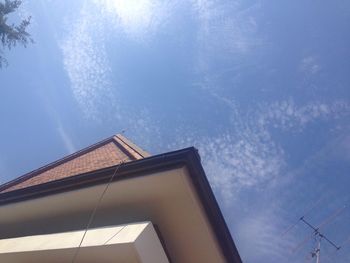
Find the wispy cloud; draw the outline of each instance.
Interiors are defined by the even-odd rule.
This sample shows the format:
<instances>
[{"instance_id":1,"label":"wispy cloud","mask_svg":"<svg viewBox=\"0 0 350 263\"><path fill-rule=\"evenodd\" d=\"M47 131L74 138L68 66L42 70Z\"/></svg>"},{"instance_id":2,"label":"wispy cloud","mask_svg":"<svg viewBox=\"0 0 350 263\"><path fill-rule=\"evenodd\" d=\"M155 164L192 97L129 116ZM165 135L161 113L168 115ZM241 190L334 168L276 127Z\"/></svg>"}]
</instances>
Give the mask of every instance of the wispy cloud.
<instances>
[{"instance_id":1,"label":"wispy cloud","mask_svg":"<svg viewBox=\"0 0 350 263\"><path fill-rule=\"evenodd\" d=\"M306 74L314 74L318 73L321 69L321 66L318 60L315 56L306 56L308 57L304 57L301 62L299 67L301 71L305 73Z\"/></svg>"},{"instance_id":2,"label":"wispy cloud","mask_svg":"<svg viewBox=\"0 0 350 263\"><path fill-rule=\"evenodd\" d=\"M204 166L210 178L210 180L214 188L221 193L222 197L228 202L239 193L240 190L250 188L260 188L279 174L284 165L283 152L278 146L254 130L245 130L240 133L231 135L227 134L216 138L207 138L194 144L199 148L202 157Z\"/></svg>"},{"instance_id":3,"label":"wispy cloud","mask_svg":"<svg viewBox=\"0 0 350 263\"><path fill-rule=\"evenodd\" d=\"M225 60L230 58L234 55L236 59L241 56L248 54L256 47L263 44L263 38L258 33L258 25L256 17L260 7L260 3L256 3L247 7L243 7L243 1L222 1L200 0L193 0L192 3L199 25L197 40L198 40L198 66L200 70L206 70L211 63L208 62L213 58Z\"/></svg>"},{"instance_id":4,"label":"wispy cloud","mask_svg":"<svg viewBox=\"0 0 350 263\"><path fill-rule=\"evenodd\" d=\"M265 204L262 208L257 208L255 211L238 222L236 227L237 231L236 235L239 239L241 249L240 251L242 256L251 262L257 262L268 259L272 262L284 262L283 260L287 257L291 257L290 252L298 241L295 236L291 235L283 237L281 235L281 231L286 223L279 215L281 211L272 203L267 206ZM291 259L291 262L298 262Z\"/></svg>"},{"instance_id":5,"label":"wispy cloud","mask_svg":"<svg viewBox=\"0 0 350 263\"><path fill-rule=\"evenodd\" d=\"M323 120L336 119L350 114L350 104L344 100L338 100L330 102L311 101L301 105L297 105L292 98L285 100L277 101L269 105L265 105L261 106L261 113L259 117L259 125L270 125L276 128L280 128L286 130L293 128L294 130L301 131L307 125L316 121Z\"/></svg>"},{"instance_id":6,"label":"wispy cloud","mask_svg":"<svg viewBox=\"0 0 350 263\"><path fill-rule=\"evenodd\" d=\"M106 51L103 30L104 25L101 17L98 12L93 13L89 13L89 9L88 5L84 5L76 21L73 21L69 28L71 28L66 38L62 42L60 46L63 53L63 62L70 81L70 85L75 99L86 117L92 119L98 120L101 115L99 111L99 106L109 103L116 104L111 91L110 73L111 71Z\"/></svg>"},{"instance_id":7,"label":"wispy cloud","mask_svg":"<svg viewBox=\"0 0 350 263\"><path fill-rule=\"evenodd\" d=\"M136 110L135 109L131 112L129 112L124 115L125 119L123 119L123 123L126 136L130 138L137 144L141 146L146 150L156 154L162 146L161 141L162 141L161 130L161 125L158 120L155 119L150 112L146 109Z\"/></svg>"},{"instance_id":8,"label":"wispy cloud","mask_svg":"<svg viewBox=\"0 0 350 263\"><path fill-rule=\"evenodd\" d=\"M86 118L98 121L106 117L106 109L113 112L113 117L120 119L122 114L116 114L121 110L118 101L118 87L116 75L115 73L112 79L112 65L107 54L106 44L108 46L109 41L117 36L124 39L124 41L135 41L146 43L158 30L162 26L166 23L166 19L169 15L171 3L168 1L144 0L134 1L136 0L126 1L105 0L99 1L92 0L86 2L82 7L80 13L77 18L68 19L68 34L61 40L60 45L63 55L63 64L69 78L73 95Z\"/></svg>"},{"instance_id":9,"label":"wispy cloud","mask_svg":"<svg viewBox=\"0 0 350 263\"><path fill-rule=\"evenodd\" d=\"M231 221L235 221L233 214L239 213L241 219L232 224L232 230L244 261L249 262L261 261L268 262L282 262L286 256L291 258L289 262L300 262L308 253L313 246L312 240L297 253L291 254L292 249L309 233L299 229L285 236L281 235L288 226L302 214L302 210L308 205L305 200L315 203L319 194L327 195L324 190L329 188L324 185L316 184L318 177L315 168L330 158L338 160L346 160L349 151L348 134L343 130L338 132L342 135L318 152L306 157L305 163L300 163L300 167L291 166L288 161L291 153L279 144L279 139L275 137L273 131L277 129L286 136L291 131L303 133L313 123L323 121L329 122L348 116L350 112L349 103L343 99L329 102L309 101L303 104L297 104L293 99L279 100L271 104L261 104L248 111L244 110L233 100L219 95L206 86L205 90L222 105L226 105L230 113L231 124L225 131L211 135L204 135L199 132L181 132L178 140L169 147L173 149L193 145L199 149L203 165L216 194L224 205L223 207ZM339 196L336 203L341 203ZM253 246L255 251L250 251Z\"/></svg>"},{"instance_id":10,"label":"wispy cloud","mask_svg":"<svg viewBox=\"0 0 350 263\"><path fill-rule=\"evenodd\" d=\"M242 189L253 189L258 190L262 189L277 176L281 173L285 166L284 153L283 149L274 141L266 128L256 123L255 116L247 116L243 114L233 101L217 96L221 101L228 105L231 111L232 128L230 130L218 135L212 136L200 136L186 137L176 142L171 148L182 146L194 145L199 149L205 169L209 177L209 179L216 192L220 194L223 200L228 203L238 196Z\"/></svg>"}]
</instances>

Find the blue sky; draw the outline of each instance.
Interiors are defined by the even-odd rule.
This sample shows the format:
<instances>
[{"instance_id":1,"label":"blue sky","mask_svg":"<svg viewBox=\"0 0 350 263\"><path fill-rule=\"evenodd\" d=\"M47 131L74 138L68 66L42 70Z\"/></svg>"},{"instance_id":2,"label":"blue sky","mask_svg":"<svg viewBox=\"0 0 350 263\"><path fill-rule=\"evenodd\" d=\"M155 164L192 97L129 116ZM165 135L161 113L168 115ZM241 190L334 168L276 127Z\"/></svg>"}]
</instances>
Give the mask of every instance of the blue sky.
<instances>
[{"instance_id":1,"label":"blue sky","mask_svg":"<svg viewBox=\"0 0 350 263\"><path fill-rule=\"evenodd\" d=\"M199 149L205 169L244 262L251 263L292 262L308 262L307 257L314 244L313 238L295 252L290 252L311 232L300 223L285 235L281 234L312 206L307 218L316 225L349 202L350 168L350 37L350 2L345 0L325 1L261 1L159 0L78 0L74 1L52 0L24 1L18 14L22 17L32 15L30 31L36 43L26 49L19 47L5 53L10 65L0 71L0 117L2 121L0 133L0 174L2 183L6 181L123 130L128 138L153 154L165 152L193 145ZM324 225L322 229L336 244L344 244L344 248L336 253L326 244L322 244L322 262L348 262L350 258L350 226L350 209L346 206L333 221Z\"/></svg>"}]
</instances>

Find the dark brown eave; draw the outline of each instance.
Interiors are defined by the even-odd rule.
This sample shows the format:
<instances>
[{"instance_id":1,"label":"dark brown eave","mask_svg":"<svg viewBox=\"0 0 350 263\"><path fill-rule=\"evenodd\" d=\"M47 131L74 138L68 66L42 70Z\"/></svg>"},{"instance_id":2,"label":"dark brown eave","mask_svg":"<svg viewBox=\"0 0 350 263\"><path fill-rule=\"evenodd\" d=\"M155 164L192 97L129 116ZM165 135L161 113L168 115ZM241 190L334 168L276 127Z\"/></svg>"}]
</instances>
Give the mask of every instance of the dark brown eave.
<instances>
[{"instance_id":1,"label":"dark brown eave","mask_svg":"<svg viewBox=\"0 0 350 263\"><path fill-rule=\"evenodd\" d=\"M114 181L123 180L132 177L139 177L159 171L163 171L184 166L189 170L190 178L200 199L224 256L228 262L238 263L242 262L220 209L208 181L200 161L199 154L195 148L191 147L185 149L158 155L122 164L118 169L117 175L114 177ZM39 185L0 194L0 206L46 196L67 191L70 191L90 186L107 183L119 165L111 167L54 181Z\"/></svg>"}]
</instances>

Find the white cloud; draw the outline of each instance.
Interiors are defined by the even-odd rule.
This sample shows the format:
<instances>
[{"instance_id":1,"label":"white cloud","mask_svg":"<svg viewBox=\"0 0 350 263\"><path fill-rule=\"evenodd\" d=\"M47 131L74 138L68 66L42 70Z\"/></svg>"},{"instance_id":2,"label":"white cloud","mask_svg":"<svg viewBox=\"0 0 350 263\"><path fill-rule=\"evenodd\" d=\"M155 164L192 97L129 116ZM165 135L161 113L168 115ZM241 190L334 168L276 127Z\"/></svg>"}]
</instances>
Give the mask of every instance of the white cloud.
<instances>
[{"instance_id":1,"label":"white cloud","mask_svg":"<svg viewBox=\"0 0 350 263\"><path fill-rule=\"evenodd\" d=\"M300 70L305 73L308 74L314 74L318 73L321 69L321 67L319 63L318 62L317 58L313 56L310 56L303 58L300 64Z\"/></svg>"},{"instance_id":2,"label":"white cloud","mask_svg":"<svg viewBox=\"0 0 350 263\"><path fill-rule=\"evenodd\" d=\"M199 23L198 38L199 56L198 61L200 70L205 70L209 65L210 56L217 58L226 59L231 58L232 55L245 55L255 48L263 43L263 38L258 35L258 24L256 18L256 14L260 8L260 3L255 3L247 8L243 8L243 1L238 0L226 2L221 1L201 0L193 0L192 5Z\"/></svg>"},{"instance_id":3,"label":"white cloud","mask_svg":"<svg viewBox=\"0 0 350 263\"><path fill-rule=\"evenodd\" d=\"M68 34L60 41L60 45L63 55L63 61L64 67L68 75L73 95L81 109L87 119L92 119L98 121L106 117L106 110L102 113L101 107L108 108L117 119L121 119L121 114L115 113L120 111L116 89L116 83L112 83L112 70L106 48L106 45L111 38L121 34L119 33L124 31L131 41L140 41L145 42L153 36L160 26L164 26L166 19L169 15L171 3L168 1L144 0L132 0L128 1L110 0L90 0L84 4L78 17L67 22Z\"/></svg>"},{"instance_id":4,"label":"white cloud","mask_svg":"<svg viewBox=\"0 0 350 263\"><path fill-rule=\"evenodd\" d=\"M85 4L78 19L69 26L70 30L67 36L62 42L60 46L63 53L63 60L64 66L69 78L72 91L75 98L82 111L87 118L98 120L101 116L99 110L99 106L109 103L112 105L117 105L111 91L110 74L111 70L109 64L105 46L103 31L103 20L97 10L94 14L88 12L89 8Z\"/></svg>"},{"instance_id":5,"label":"white cloud","mask_svg":"<svg viewBox=\"0 0 350 263\"><path fill-rule=\"evenodd\" d=\"M286 223L279 215L280 211L272 204L256 210L254 212L238 221L235 227L237 229L236 236L238 238L240 247L240 252L244 262L248 262L248 258L252 262L258 262L264 259L264 262L268 260L271 262L284 262L284 260L287 256L290 258L290 262L294 262L293 259L297 255L290 255L291 248L293 248L298 241L293 235L281 236L281 231Z\"/></svg>"},{"instance_id":6,"label":"white cloud","mask_svg":"<svg viewBox=\"0 0 350 263\"><path fill-rule=\"evenodd\" d=\"M312 101L300 106L295 103L293 99L288 99L275 102L270 105L261 106L261 114L259 118L259 123L264 126L267 125L271 125L276 128L280 128L284 130L292 129L300 131L307 125L317 120L326 120L333 119L348 115L350 114L350 104L343 100L338 100L328 103L324 102Z\"/></svg>"},{"instance_id":7,"label":"white cloud","mask_svg":"<svg viewBox=\"0 0 350 263\"><path fill-rule=\"evenodd\" d=\"M230 113L231 127L229 131L213 136L194 136L181 139L175 143L176 147L193 145L198 148L203 162L204 167L214 188L222 197L225 202L232 201L233 198L237 197L241 190L250 189L258 190L265 187L268 183L272 183L285 167L284 152L282 148L272 139L270 134L266 127L259 124L256 120L258 112L251 114L243 114L238 106L232 101L225 97L222 97L208 90L209 93L225 105L229 107Z\"/></svg>"},{"instance_id":8,"label":"white cloud","mask_svg":"<svg viewBox=\"0 0 350 263\"><path fill-rule=\"evenodd\" d=\"M259 188L277 176L283 167L284 163L282 150L270 140L264 139L258 131L247 130L235 135L225 135L218 137L197 142L196 146L198 147L202 157L204 166L210 178L210 180L214 188L220 191L226 201L231 200L241 189L254 188Z\"/></svg>"},{"instance_id":9,"label":"white cloud","mask_svg":"<svg viewBox=\"0 0 350 263\"><path fill-rule=\"evenodd\" d=\"M286 172L288 168L284 150L273 136L271 132L271 127L287 131L301 132L307 125L316 121L334 119L350 114L350 107L348 103L340 100L329 103L324 103L313 101L298 106L292 99L278 101L270 105L264 104L257 106L255 110L248 112L242 112L240 108L234 101L216 94L210 89L204 89L211 95L229 108L231 124L227 130L213 136L187 134L181 132L183 138L178 138L176 142L168 146L172 149L185 147L193 145L199 149L203 164L212 185L217 193L221 195L222 199L227 203L235 199L240 193L250 189L258 190L274 187L279 183L292 179L286 174L282 177L282 173Z\"/></svg>"},{"instance_id":10,"label":"white cloud","mask_svg":"<svg viewBox=\"0 0 350 263\"><path fill-rule=\"evenodd\" d=\"M350 107L347 101L339 100L328 102L310 101L299 105L291 99L277 101L269 105L265 104L258 105L253 111L243 113L235 101L214 93L212 89L206 88L209 94L227 106L231 111L232 126L229 132L211 136L189 136L179 141L178 146L185 146L194 145L199 149L205 170L214 189L220 198L226 205L229 217L236 213L240 213L240 219L233 223L232 230L244 260L248 262L264 261L269 262L282 262L286 256L293 262L299 262L306 256L313 245L312 240L297 253L291 254L292 249L303 239L306 233L299 228L285 236L281 236L292 220L300 216L299 211L305 204L295 203L299 196L290 196L292 190L306 195L305 190L314 181L308 177L308 182L300 180L300 175L304 176L313 168L307 166L310 161L314 166L333 155L339 155L337 159L341 158L345 159L349 150L349 134L341 130L342 137L323 149L310 157L297 169L288 166L285 152L273 136L270 128L274 127L283 131L303 131L308 125L317 121L329 121L350 115ZM309 193L309 197L315 195L317 191L315 188ZM244 197L248 192L249 198ZM298 211L294 211L297 206Z\"/></svg>"},{"instance_id":11,"label":"white cloud","mask_svg":"<svg viewBox=\"0 0 350 263\"><path fill-rule=\"evenodd\" d=\"M202 162L210 181L216 192L220 194L223 200L227 203L237 197L242 190L252 189L257 190L263 189L277 177L285 167L284 151L278 144L274 142L269 133L264 126L259 126L255 120L255 116L244 116L234 102L222 97L217 97L230 107L232 124L234 128L229 131L213 136L186 136L177 140L170 148L178 148L193 145L198 148L202 159Z\"/></svg>"},{"instance_id":12,"label":"white cloud","mask_svg":"<svg viewBox=\"0 0 350 263\"><path fill-rule=\"evenodd\" d=\"M125 113L123 121L126 136L133 140L137 144L147 151L156 151L163 147L160 142L162 137L160 129L161 125L158 120L154 119L151 113L146 109L138 110L134 111Z\"/></svg>"}]
</instances>

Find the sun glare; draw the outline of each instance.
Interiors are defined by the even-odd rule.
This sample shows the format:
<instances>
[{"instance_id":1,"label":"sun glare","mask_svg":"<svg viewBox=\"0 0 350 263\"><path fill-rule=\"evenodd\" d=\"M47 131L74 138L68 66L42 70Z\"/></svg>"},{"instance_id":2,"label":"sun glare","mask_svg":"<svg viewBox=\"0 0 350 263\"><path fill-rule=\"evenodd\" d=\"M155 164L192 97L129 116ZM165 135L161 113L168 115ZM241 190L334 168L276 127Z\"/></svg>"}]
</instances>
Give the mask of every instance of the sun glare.
<instances>
[{"instance_id":1,"label":"sun glare","mask_svg":"<svg viewBox=\"0 0 350 263\"><path fill-rule=\"evenodd\" d=\"M101 2L103 2L109 11L115 14L123 27L125 29L128 31L136 31L148 27L151 22L153 13L153 4L152 0L105 0Z\"/></svg>"}]
</instances>

